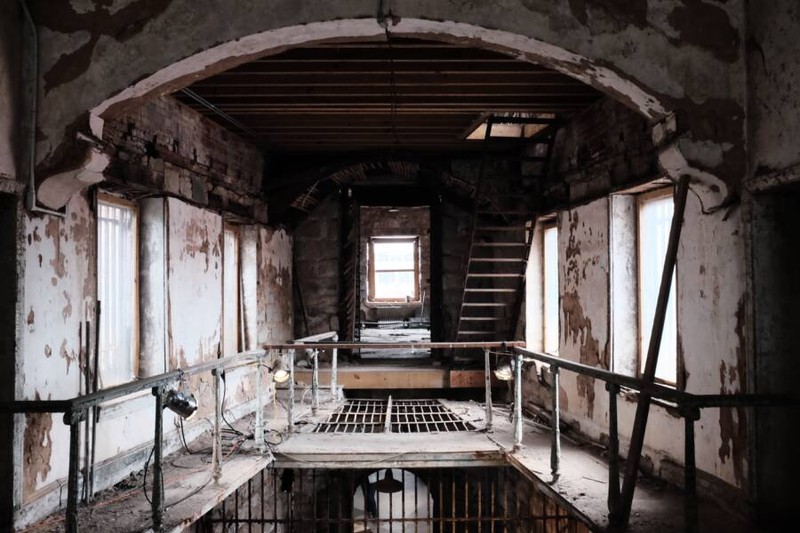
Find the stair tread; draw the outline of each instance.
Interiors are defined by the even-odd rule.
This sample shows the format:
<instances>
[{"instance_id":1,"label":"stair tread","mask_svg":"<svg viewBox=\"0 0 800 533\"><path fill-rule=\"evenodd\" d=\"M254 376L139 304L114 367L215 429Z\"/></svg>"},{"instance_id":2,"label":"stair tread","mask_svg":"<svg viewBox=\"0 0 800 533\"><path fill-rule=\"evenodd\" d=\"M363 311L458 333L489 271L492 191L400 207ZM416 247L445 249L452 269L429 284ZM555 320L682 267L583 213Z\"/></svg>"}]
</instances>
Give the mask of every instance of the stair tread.
<instances>
[{"instance_id":1,"label":"stair tread","mask_svg":"<svg viewBox=\"0 0 800 533\"><path fill-rule=\"evenodd\" d=\"M465 292L491 292L510 293L514 293L518 291L518 289L506 288L465 288Z\"/></svg>"},{"instance_id":2,"label":"stair tread","mask_svg":"<svg viewBox=\"0 0 800 533\"><path fill-rule=\"evenodd\" d=\"M464 316L466 317L461 317L460 321L483 321L487 322L506 321L509 319L505 317L472 317Z\"/></svg>"},{"instance_id":3,"label":"stair tread","mask_svg":"<svg viewBox=\"0 0 800 533\"><path fill-rule=\"evenodd\" d=\"M526 247L528 243L522 242L475 242L472 246L487 247Z\"/></svg>"},{"instance_id":4,"label":"stair tread","mask_svg":"<svg viewBox=\"0 0 800 533\"><path fill-rule=\"evenodd\" d=\"M472 262L499 262L503 263L510 262L524 262L527 260L524 258L485 258L471 257L468 259Z\"/></svg>"},{"instance_id":5,"label":"stair tread","mask_svg":"<svg viewBox=\"0 0 800 533\"><path fill-rule=\"evenodd\" d=\"M477 302L463 302L461 307L507 307L510 303L500 302L489 302L485 303Z\"/></svg>"}]
</instances>

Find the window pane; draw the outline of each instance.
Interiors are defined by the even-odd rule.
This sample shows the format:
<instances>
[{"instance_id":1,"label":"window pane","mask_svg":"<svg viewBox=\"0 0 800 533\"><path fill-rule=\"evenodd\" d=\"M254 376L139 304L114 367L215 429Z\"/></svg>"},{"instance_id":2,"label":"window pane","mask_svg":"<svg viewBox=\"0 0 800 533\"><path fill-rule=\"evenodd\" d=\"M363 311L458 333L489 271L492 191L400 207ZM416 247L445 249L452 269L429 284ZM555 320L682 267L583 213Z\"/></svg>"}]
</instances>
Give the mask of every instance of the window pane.
<instances>
[{"instance_id":1,"label":"window pane","mask_svg":"<svg viewBox=\"0 0 800 533\"><path fill-rule=\"evenodd\" d=\"M654 317L663 266L669 235L673 210L672 196L650 200L643 203L640 209L639 231L640 249L640 329L641 333L640 360L640 369L644 369ZM656 374L656 378L675 384L677 375L677 353L676 349L677 331L674 271L673 273L673 284L668 303Z\"/></svg>"},{"instance_id":2,"label":"window pane","mask_svg":"<svg viewBox=\"0 0 800 533\"><path fill-rule=\"evenodd\" d=\"M413 270L415 267L415 245L413 241L391 242L373 242L373 251L376 271L389 270Z\"/></svg>"},{"instance_id":3,"label":"window pane","mask_svg":"<svg viewBox=\"0 0 800 533\"><path fill-rule=\"evenodd\" d=\"M544 276L544 351L553 354L558 354L559 338L559 298L558 275L558 232L556 227L551 227L544 230L543 262Z\"/></svg>"},{"instance_id":4,"label":"window pane","mask_svg":"<svg viewBox=\"0 0 800 533\"><path fill-rule=\"evenodd\" d=\"M375 297L380 299L393 298L415 298L414 283L414 271L394 272L375 272Z\"/></svg>"},{"instance_id":5,"label":"window pane","mask_svg":"<svg viewBox=\"0 0 800 533\"><path fill-rule=\"evenodd\" d=\"M101 303L100 338L99 346L100 376L102 388L129 381L134 377L136 311L135 277L136 273L135 236L136 225L135 212L132 208L115 204L101 202L98 206L98 297Z\"/></svg>"},{"instance_id":6,"label":"window pane","mask_svg":"<svg viewBox=\"0 0 800 533\"><path fill-rule=\"evenodd\" d=\"M224 264L223 273L224 295L223 304L224 322L223 326L224 352L225 356L236 354L239 350L239 344L238 340L239 334L239 299L238 272L239 268L238 253L238 240L237 233L231 228L224 228Z\"/></svg>"}]
</instances>

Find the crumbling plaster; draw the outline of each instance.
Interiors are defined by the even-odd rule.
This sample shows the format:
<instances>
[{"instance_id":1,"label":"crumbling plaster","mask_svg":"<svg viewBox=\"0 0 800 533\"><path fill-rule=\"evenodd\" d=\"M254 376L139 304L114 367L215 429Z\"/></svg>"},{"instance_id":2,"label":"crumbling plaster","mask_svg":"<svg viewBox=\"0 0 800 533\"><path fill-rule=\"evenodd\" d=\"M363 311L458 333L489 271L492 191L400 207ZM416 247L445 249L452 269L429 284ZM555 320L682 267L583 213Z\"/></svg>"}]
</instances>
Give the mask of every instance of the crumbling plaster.
<instances>
[{"instance_id":1,"label":"crumbling plaster","mask_svg":"<svg viewBox=\"0 0 800 533\"><path fill-rule=\"evenodd\" d=\"M689 162L681 170L705 172L736 188L744 173L744 61L741 55L742 0L733 0L720 4L699 0L622 3L590 0L554 4L546 0L506 0L490 3L449 0L433 4L416 0L398 0L390 6L400 21L390 29L396 34L461 41L505 51L524 60L541 63L589 83L655 121L676 110L680 115L678 129L687 132L671 155L682 154ZM153 94L161 94L253 58L312 41L382 35L384 30L375 21L375 2L344 0L323 3L290 1L221 3L217 0L177 0L156 4L131 0L115 11L98 4L90 11L76 11L69 3L32 2L38 24L52 33L44 35L42 66L40 137L38 152L40 179L50 175L75 157L71 146L75 132L90 125L94 134L101 137L103 120ZM65 52L50 41L88 32L89 39L73 37L74 49ZM225 12L225 25L205 13Z\"/></svg>"},{"instance_id":2,"label":"crumbling plaster","mask_svg":"<svg viewBox=\"0 0 800 533\"><path fill-rule=\"evenodd\" d=\"M712 394L743 392L746 383L747 331L744 324L745 290L745 253L740 209L703 214L700 197L706 206L713 195L698 188L688 199L676 273L679 344L679 365L684 373L685 388L688 392ZM609 200L605 198L559 213L559 283L561 304L559 357L607 369L615 353L610 332L609 267L614 258L608 255ZM748 478L747 449L749 445L744 414L738 410L704 409L696 430L697 467L739 489L746 489ZM563 371L561 375L561 399L564 418L590 437L600 440L607 439L608 415L608 394L602 382ZM668 464L683 464L683 440L674 436L683 434L683 422L667 409L653 404L645 442L645 453L656 472L667 477L674 475ZM634 398L625 394L619 402L620 436L624 455L631 433L636 407ZM526 401L548 405L549 389L530 371L525 382Z\"/></svg>"}]
</instances>

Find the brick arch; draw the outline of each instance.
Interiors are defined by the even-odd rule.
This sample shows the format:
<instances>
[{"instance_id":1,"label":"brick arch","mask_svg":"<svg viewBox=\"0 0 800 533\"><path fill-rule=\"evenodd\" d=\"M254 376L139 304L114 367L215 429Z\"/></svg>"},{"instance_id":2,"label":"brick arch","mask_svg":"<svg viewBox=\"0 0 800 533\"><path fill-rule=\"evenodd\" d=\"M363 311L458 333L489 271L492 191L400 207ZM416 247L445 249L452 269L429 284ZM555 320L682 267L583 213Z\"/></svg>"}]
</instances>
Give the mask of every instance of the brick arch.
<instances>
[{"instance_id":1,"label":"brick arch","mask_svg":"<svg viewBox=\"0 0 800 533\"><path fill-rule=\"evenodd\" d=\"M286 210L279 215L280 222L295 225L301 221L331 194L339 189L369 182L373 185L379 185L382 178L399 179L407 186L418 186L468 202L477 194L475 184L459 177L448 170L419 160L411 156L387 156L347 162L320 171L314 176L304 181L308 182L298 194L293 194L288 201Z\"/></svg>"},{"instance_id":2,"label":"brick arch","mask_svg":"<svg viewBox=\"0 0 800 533\"><path fill-rule=\"evenodd\" d=\"M548 67L583 81L632 108L655 123L661 122L656 140L664 149L666 170L673 174L689 173L720 185L736 185L744 173L744 86L740 84L745 62L741 56L738 6L687 5L679 0L670 0L652 11L645 0L623 3L592 0L556 4L547 0L505 0L499 4L479 1L444 0L435 4L397 0L391 4L397 23L390 28L394 35L451 41L494 50ZM80 170L87 165L86 147L75 136L80 132L101 136L103 119L155 96L163 94L255 58L309 43L379 36L385 31L375 20L376 3L347 0L315 1L227 2L220 0L173 0L162 3L134 0L115 12L105 5L94 6L92 11L77 13L71 5L48 11L48 1L38 0L36 12L40 24L49 30L42 44L39 135L37 151L39 181L70 168L85 180ZM708 35L696 35L684 31L693 9L702 9Z\"/></svg>"}]
</instances>

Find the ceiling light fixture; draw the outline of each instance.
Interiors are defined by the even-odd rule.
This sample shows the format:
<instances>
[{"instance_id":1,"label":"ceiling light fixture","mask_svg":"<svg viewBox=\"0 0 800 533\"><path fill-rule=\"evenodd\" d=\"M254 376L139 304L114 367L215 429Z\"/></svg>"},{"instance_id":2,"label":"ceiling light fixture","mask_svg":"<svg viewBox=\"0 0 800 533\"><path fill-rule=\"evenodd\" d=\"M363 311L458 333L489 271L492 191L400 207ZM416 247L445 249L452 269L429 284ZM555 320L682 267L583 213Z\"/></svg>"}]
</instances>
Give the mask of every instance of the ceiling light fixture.
<instances>
[{"instance_id":1,"label":"ceiling light fixture","mask_svg":"<svg viewBox=\"0 0 800 533\"><path fill-rule=\"evenodd\" d=\"M404 486L402 482L395 480L391 469L386 469L385 474L382 480L378 480L375 484L375 490L382 493L396 493L403 490Z\"/></svg>"}]
</instances>

